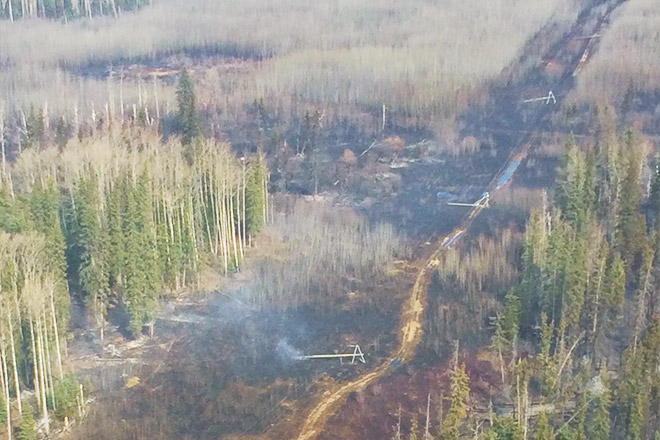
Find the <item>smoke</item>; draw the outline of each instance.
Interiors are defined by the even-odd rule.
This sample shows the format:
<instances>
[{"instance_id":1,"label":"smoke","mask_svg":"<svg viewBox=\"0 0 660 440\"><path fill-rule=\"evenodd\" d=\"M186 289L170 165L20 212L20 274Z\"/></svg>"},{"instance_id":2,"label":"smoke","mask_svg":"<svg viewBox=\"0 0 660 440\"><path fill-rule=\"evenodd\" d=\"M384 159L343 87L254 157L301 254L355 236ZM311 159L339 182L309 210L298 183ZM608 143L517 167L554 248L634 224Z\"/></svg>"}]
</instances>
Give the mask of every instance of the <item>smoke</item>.
<instances>
[{"instance_id":1,"label":"smoke","mask_svg":"<svg viewBox=\"0 0 660 440\"><path fill-rule=\"evenodd\" d=\"M289 363L297 361L304 359L304 356L302 352L294 347L285 339L281 339L278 343L276 347L276 351L278 355L283 362Z\"/></svg>"}]
</instances>

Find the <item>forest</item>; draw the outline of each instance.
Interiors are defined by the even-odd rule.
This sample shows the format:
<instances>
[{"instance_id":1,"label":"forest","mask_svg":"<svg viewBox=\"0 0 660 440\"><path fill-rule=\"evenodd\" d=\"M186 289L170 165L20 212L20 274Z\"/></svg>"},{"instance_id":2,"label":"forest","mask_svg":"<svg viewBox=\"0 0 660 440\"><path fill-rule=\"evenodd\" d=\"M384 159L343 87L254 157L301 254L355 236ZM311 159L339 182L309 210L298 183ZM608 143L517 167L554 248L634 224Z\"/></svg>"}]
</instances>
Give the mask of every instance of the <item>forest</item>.
<instances>
[{"instance_id":1,"label":"forest","mask_svg":"<svg viewBox=\"0 0 660 440\"><path fill-rule=\"evenodd\" d=\"M126 332L136 338L142 334L144 326L153 326L160 293L177 292L190 286L200 288L206 270L219 270L226 274L240 269L246 249L268 218L268 168L262 155L237 157L228 146L196 135L195 95L190 81L184 74L178 88L181 137L163 144L156 132L138 127L114 129L93 137L81 135L70 140L61 124L52 130L44 116L31 117L22 148L10 163L3 155L0 200L0 227L2 231L2 315L0 348L2 355L3 420L7 420L10 435L12 414L10 399L17 398L17 412L22 415L21 387L34 389L37 405L48 430L48 412L53 410L60 421L74 416L81 404L75 379L64 375L62 360L65 355L71 302L82 306L85 325L97 331L102 344L109 312L121 313Z\"/></svg>"},{"instance_id":2,"label":"forest","mask_svg":"<svg viewBox=\"0 0 660 440\"><path fill-rule=\"evenodd\" d=\"M332 1L313 3L297 0L0 0L0 440L276 439L515 440L660 440L660 112L657 53L659 5L652 0Z\"/></svg>"}]
</instances>

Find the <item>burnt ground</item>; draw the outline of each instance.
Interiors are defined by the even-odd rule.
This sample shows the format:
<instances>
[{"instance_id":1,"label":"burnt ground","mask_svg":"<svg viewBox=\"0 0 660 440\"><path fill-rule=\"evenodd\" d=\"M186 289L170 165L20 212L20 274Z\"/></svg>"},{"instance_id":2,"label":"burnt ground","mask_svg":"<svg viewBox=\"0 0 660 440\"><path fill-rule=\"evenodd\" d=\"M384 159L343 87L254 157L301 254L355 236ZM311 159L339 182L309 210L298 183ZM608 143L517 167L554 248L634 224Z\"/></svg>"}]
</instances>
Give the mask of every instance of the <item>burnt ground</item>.
<instances>
[{"instance_id":1,"label":"burnt ground","mask_svg":"<svg viewBox=\"0 0 660 440\"><path fill-rule=\"evenodd\" d=\"M394 299L391 309L379 312L367 307L333 313L301 309L288 312L256 311L220 294L190 297L166 305L163 317L156 324L156 338L130 342L111 334L116 351L107 350L100 360L90 353L95 351L93 338L78 348L79 366L94 378L99 402L92 406L93 414L73 438L150 438L159 439L182 438L209 439L240 433L257 434L275 424L269 438L284 438L296 428L308 398L327 389L327 384L355 377L387 357L395 343L400 301L409 289L413 273L405 273L374 289L386 289ZM558 108L540 103L522 105L521 97L541 96L552 90L560 101L573 88L573 67L589 43L572 41L573 36L589 34L600 21L588 7L570 32L557 36L557 29L545 29L534 39L539 42L552 36L553 45L545 43L545 62L534 68L513 66L489 92L489 105L469 110L461 119L462 137L473 136L481 143L480 152L467 157L434 156L390 171L400 179L400 186L387 197L358 205L358 209L374 220L388 220L419 244L449 232L465 214L448 206L436 196L439 191L456 192L463 199L477 198L497 170L521 144L539 145L545 141L561 142L567 132L555 134L556 125L546 116ZM423 359L424 367L416 363L350 397L339 413L329 422L321 439L382 439L391 435L399 403L407 415L423 411L429 389L436 406L447 387L447 360ZM543 188L552 180L556 156L538 154L533 150L521 169L520 187ZM357 341L368 354L367 365L344 366L335 362L300 362L291 359L300 353L332 352ZM475 400L488 400L499 379L489 363L469 354L466 361ZM475 224L477 229L495 231L503 224L520 221L520 213L494 206L495 218L489 214ZM123 386L131 377L139 377L139 384L128 388Z\"/></svg>"},{"instance_id":2,"label":"burnt ground","mask_svg":"<svg viewBox=\"0 0 660 440\"><path fill-rule=\"evenodd\" d=\"M74 367L83 377L90 377L95 390L96 401L91 407L92 413L70 438L83 439L136 439L147 438L178 439L182 438L213 439L237 433L260 433L276 421L292 415L300 401L319 392L329 383L345 381L363 373L384 359L396 345L396 327L401 299L410 288L414 271L402 261L391 268L393 276L383 280L383 285L371 286L392 299L380 308L357 305L349 309L323 310L304 308L283 311L254 309L236 298L250 280L249 269L237 275L219 292L184 296L166 301L161 315L156 322L154 338L143 337L135 341L127 341L115 330L106 335L102 352L97 337L89 333L79 334L70 347ZM349 345L358 343L366 355L367 364L341 363L337 360L299 360L299 355L343 352L350 351Z\"/></svg>"},{"instance_id":3,"label":"burnt ground","mask_svg":"<svg viewBox=\"0 0 660 440\"><path fill-rule=\"evenodd\" d=\"M546 46L542 63L522 74L504 73L504 79L490 90L491 102L484 108L471 109L463 116L464 136L471 135L480 140L482 147L488 144L492 153L487 160L475 158L467 161L471 171L468 181L457 178L457 182L478 186L480 181L484 188L498 169L498 164L506 163L511 154L522 146L526 153L514 186L533 190L551 187L560 150L555 146L564 142L570 130L586 135L587 124L580 125L563 116L562 98L566 97L574 86L574 71L580 66L582 55L588 47L593 54L595 44L590 40L575 40L579 36L593 34L608 22L609 13L619 5L621 1L595 2L588 5L570 30ZM353 395L335 416L330 419L319 439L327 440L360 438L376 440L393 437L398 411L402 411L403 432L407 432L411 418L416 415L423 429L425 421L426 398L429 392L435 404L431 412L431 424L437 424L437 413L441 394L447 395L447 373L450 368L447 359L434 360L417 358L418 369L412 364L393 376L381 379L376 383ZM468 355L468 373L470 377L472 394L477 406L484 407L497 394L502 392L499 377L489 361L479 361ZM406 207L406 201L430 199L434 180L448 171L445 162L426 170L417 168L408 176L402 174L403 187L415 189L420 198L410 194L402 195L400 202ZM505 211L495 209L495 217L487 211L474 225L476 230L494 232L516 220ZM422 203L418 211L424 224L440 217L447 207ZM551 89L561 104L556 106L543 103L522 103L525 98L546 96ZM539 41L556 34L555 29L544 29L534 38ZM408 220L412 223L419 223L415 214ZM596 8L607 3L608 9Z\"/></svg>"},{"instance_id":4,"label":"burnt ground","mask_svg":"<svg viewBox=\"0 0 660 440\"><path fill-rule=\"evenodd\" d=\"M316 437L320 440L363 439L381 439L392 438L395 432L401 414L401 433L409 433L412 418L417 418L422 431L426 422L427 403L430 395L429 425L431 434L437 434L439 425L439 412L448 408L449 404L447 399L450 394L450 378L447 372L452 369L453 359L422 368L408 367L401 368L395 375L377 382L361 391L352 394L340 411L327 424L332 427ZM499 373L493 369L489 361L480 359L473 353L459 359L459 363L465 363L467 375L475 380L470 381L470 398L474 407L487 408L491 400L500 400L493 394L500 383Z\"/></svg>"}]
</instances>

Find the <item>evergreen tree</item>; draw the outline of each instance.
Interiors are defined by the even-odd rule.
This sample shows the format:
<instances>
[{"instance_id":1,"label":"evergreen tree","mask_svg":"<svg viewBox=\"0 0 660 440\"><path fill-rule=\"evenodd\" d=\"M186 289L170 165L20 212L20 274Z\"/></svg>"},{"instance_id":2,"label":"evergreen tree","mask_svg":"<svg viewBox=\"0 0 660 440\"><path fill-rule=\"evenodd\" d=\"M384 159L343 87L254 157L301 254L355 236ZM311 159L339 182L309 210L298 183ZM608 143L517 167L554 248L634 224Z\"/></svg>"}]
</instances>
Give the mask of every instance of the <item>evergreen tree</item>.
<instances>
[{"instance_id":1,"label":"evergreen tree","mask_svg":"<svg viewBox=\"0 0 660 440\"><path fill-rule=\"evenodd\" d=\"M452 373L451 382L451 405L449 411L442 424L441 431L441 440L455 440L459 438L459 430L467 414L467 407L469 396L469 379L465 371L465 364L461 364L460 366L456 365Z\"/></svg>"},{"instance_id":2,"label":"evergreen tree","mask_svg":"<svg viewBox=\"0 0 660 440\"><path fill-rule=\"evenodd\" d=\"M252 235L258 233L265 223L265 204L267 196L266 188L267 176L267 169L265 160L260 152L256 157L249 161L246 168L246 186L245 190L246 206L246 216L245 221L248 234Z\"/></svg>"},{"instance_id":3,"label":"evergreen tree","mask_svg":"<svg viewBox=\"0 0 660 440\"><path fill-rule=\"evenodd\" d=\"M548 242L545 213L541 211L535 211L530 214L530 218L527 225L523 244L522 261L522 275L519 289L521 300L521 325L526 328L531 327L536 321L540 311L543 294L542 266L544 265Z\"/></svg>"},{"instance_id":4,"label":"evergreen tree","mask_svg":"<svg viewBox=\"0 0 660 440\"><path fill-rule=\"evenodd\" d=\"M196 108L196 99L193 82L187 70L184 69L180 76L176 91L178 106L178 122L184 146L190 144L194 138L198 136L200 131Z\"/></svg>"},{"instance_id":5,"label":"evergreen tree","mask_svg":"<svg viewBox=\"0 0 660 440\"><path fill-rule=\"evenodd\" d=\"M298 140L298 152L304 156L304 167L307 183L307 190L315 195L318 191L319 179L319 173L321 165L321 157L318 145L318 138L322 114L317 110L313 112L306 111Z\"/></svg>"},{"instance_id":6,"label":"evergreen tree","mask_svg":"<svg viewBox=\"0 0 660 440\"><path fill-rule=\"evenodd\" d=\"M116 185L110 192L107 198L107 215L108 247L108 267L110 286L114 288L119 288L122 284L122 275L126 256L124 250L124 236L122 226L122 193L123 185Z\"/></svg>"},{"instance_id":7,"label":"evergreen tree","mask_svg":"<svg viewBox=\"0 0 660 440\"><path fill-rule=\"evenodd\" d=\"M36 440L36 426L34 418L34 411L31 405L27 403L23 403L23 411L21 417L17 435L17 440Z\"/></svg>"},{"instance_id":8,"label":"evergreen tree","mask_svg":"<svg viewBox=\"0 0 660 440\"><path fill-rule=\"evenodd\" d=\"M619 254L614 254L611 259L611 261L607 268L605 286L605 295L606 303L614 317L619 312L623 304L625 297L626 276L624 263Z\"/></svg>"},{"instance_id":9,"label":"evergreen tree","mask_svg":"<svg viewBox=\"0 0 660 440\"><path fill-rule=\"evenodd\" d=\"M70 306L68 282L66 276L67 267L66 254L66 242L61 228L60 211L61 201L59 192L54 181L50 179L45 185L34 190L28 201L31 219L34 229L42 234L45 238L44 261L56 284L53 301L59 329L62 334L67 330L69 319L69 312Z\"/></svg>"},{"instance_id":10,"label":"evergreen tree","mask_svg":"<svg viewBox=\"0 0 660 440\"><path fill-rule=\"evenodd\" d=\"M71 128L67 124L63 117L60 117L57 122L55 138L55 144L62 150L66 145L71 136Z\"/></svg>"},{"instance_id":11,"label":"evergreen tree","mask_svg":"<svg viewBox=\"0 0 660 440\"><path fill-rule=\"evenodd\" d=\"M585 155L579 150L572 135L567 144L563 160L563 164L558 173L557 184L557 206L561 209L563 218L579 231L586 222L593 199L593 166L587 163Z\"/></svg>"},{"instance_id":12,"label":"evergreen tree","mask_svg":"<svg viewBox=\"0 0 660 440\"><path fill-rule=\"evenodd\" d=\"M41 145L44 141L45 131L45 121L43 111L41 108L37 110L32 104L25 121L25 142L28 146L32 147Z\"/></svg>"},{"instance_id":13,"label":"evergreen tree","mask_svg":"<svg viewBox=\"0 0 660 440\"><path fill-rule=\"evenodd\" d=\"M416 415L412 417L411 426L409 436L409 440L417 440L418 438L418 434L419 428L418 423L418 419L417 415Z\"/></svg>"},{"instance_id":14,"label":"evergreen tree","mask_svg":"<svg viewBox=\"0 0 660 440\"><path fill-rule=\"evenodd\" d=\"M630 414L627 430L626 440L643 440L643 431L646 414L645 407L646 403L644 393L638 393Z\"/></svg>"},{"instance_id":15,"label":"evergreen tree","mask_svg":"<svg viewBox=\"0 0 660 440\"><path fill-rule=\"evenodd\" d=\"M515 346L518 336L520 316L520 299L516 291L512 288L505 297L505 309L501 325L503 334L513 349Z\"/></svg>"},{"instance_id":16,"label":"evergreen tree","mask_svg":"<svg viewBox=\"0 0 660 440\"><path fill-rule=\"evenodd\" d=\"M648 202L648 217L653 220L649 223L657 228L660 227L660 154L655 156L655 166L651 186L651 190Z\"/></svg>"},{"instance_id":17,"label":"evergreen tree","mask_svg":"<svg viewBox=\"0 0 660 440\"><path fill-rule=\"evenodd\" d=\"M131 317L130 326L134 336L138 336L141 332L142 325L152 319L157 307L158 289L160 285L162 272L155 249L155 239L153 227L153 221L147 176L143 173L139 177L135 186L127 179L127 193L126 212L124 220L125 260L125 277L124 300Z\"/></svg>"},{"instance_id":18,"label":"evergreen tree","mask_svg":"<svg viewBox=\"0 0 660 440\"><path fill-rule=\"evenodd\" d=\"M77 217L72 245L69 250L69 266L77 269L84 300L86 305L92 305L99 325L104 321L108 281L107 266L105 250L106 239L105 230L100 223L100 219L98 214L99 200L98 188L96 180L92 178L80 179L77 192L75 196L76 203Z\"/></svg>"},{"instance_id":19,"label":"evergreen tree","mask_svg":"<svg viewBox=\"0 0 660 440\"><path fill-rule=\"evenodd\" d=\"M554 433L549 425L547 417L545 412L541 411L538 416L534 437L534 440L554 440Z\"/></svg>"},{"instance_id":20,"label":"evergreen tree","mask_svg":"<svg viewBox=\"0 0 660 440\"><path fill-rule=\"evenodd\" d=\"M601 374L600 378L602 386L600 393L597 398L597 403L592 415L589 419L587 431L589 435L590 440L610 440L610 409L611 401L609 385L609 380L605 374Z\"/></svg>"},{"instance_id":21,"label":"evergreen tree","mask_svg":"<svg viewBox=\"0 0 660 440\"><path fill-rule=\"evenodd\" d=\"M494 420L494 424L491 430L492 434L488 436L494 440L523 440L524 436L523 432L519 425L510 417L498 417Z\"/></svg>"},{"instance_id":22,"label":"evergreen tree","mask_svg":"<svg viewBox=\"0 0 660 440\"><path fill-rule=\"evenodd\" d=\"M545 396L550 395L552 383L555 373L555 369L550 351L551 349L552 336L554 331L554 323L549 322L546 314L542 312L540 323L540 342L539 353L536 358L536 368L538 372L537 375L540 382L542 391Z\"/></svg>"},{"instance_id":23,"label":"evergreen tree","mask_svg":"<svg viewBox=\"0 0 660 440\"><path fill-rule=\"evenodd\" d=\"M626 163L625 172L621 187L620 207L615 238L616 245L628 267L632 266L643 244L646 234L645 218L640 214L641 194L641 168L643 156L636 137L632 131L628 131L624 138L626 157Z\"/></svg>"}]
</instances>

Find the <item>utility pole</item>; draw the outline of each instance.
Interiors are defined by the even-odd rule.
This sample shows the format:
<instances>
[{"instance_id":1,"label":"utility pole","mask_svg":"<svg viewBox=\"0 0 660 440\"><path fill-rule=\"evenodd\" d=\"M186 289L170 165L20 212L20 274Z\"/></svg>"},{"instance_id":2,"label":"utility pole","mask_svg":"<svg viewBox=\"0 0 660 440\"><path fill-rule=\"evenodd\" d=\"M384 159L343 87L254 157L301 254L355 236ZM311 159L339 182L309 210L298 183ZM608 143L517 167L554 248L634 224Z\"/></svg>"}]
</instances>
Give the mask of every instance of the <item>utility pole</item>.
<instances>
[{"instance_id":1,"label":"utility pole","mask_svg":"<svg viewBox=\"0 0 660 440\"><path fill-rule=\"evenodd\" d=\"M432 438L429 431L430 425L430 403L431 399L430 397L430 393L428 393L427 399L426 420L425 427L424 440L432 440Z\"/></svg>"}]
</instances>

